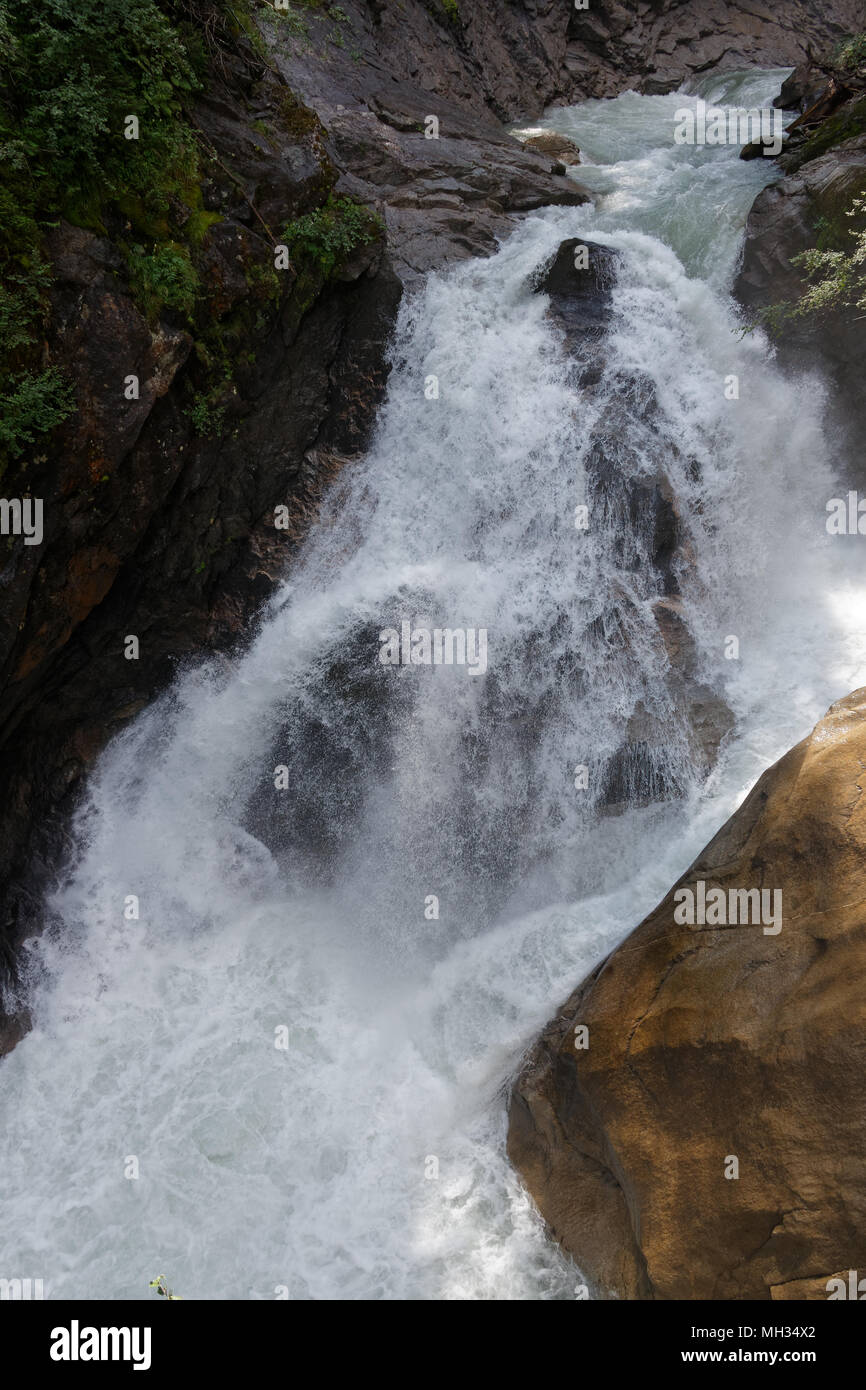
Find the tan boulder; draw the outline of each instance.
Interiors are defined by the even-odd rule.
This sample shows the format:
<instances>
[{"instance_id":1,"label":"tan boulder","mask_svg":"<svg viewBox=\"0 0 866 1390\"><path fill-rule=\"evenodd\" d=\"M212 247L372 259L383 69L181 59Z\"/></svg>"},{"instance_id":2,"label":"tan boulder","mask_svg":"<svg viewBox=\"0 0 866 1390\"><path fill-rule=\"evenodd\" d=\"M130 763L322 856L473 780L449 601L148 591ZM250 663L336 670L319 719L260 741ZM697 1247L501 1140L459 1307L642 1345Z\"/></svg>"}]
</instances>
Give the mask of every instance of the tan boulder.
<instances>
[{"instance_id":1,"label":"tan boulder","mask_svg":"<svg viewBox=\"0 0 866 1390\"><path fill-rule=\"evenodd\" d=\"M517 132L517 136L523 144L568 166L574 166L580 163L580 149L570 138L555 131L544 131L527 135Z\"/></svg>"},{"instance_id":2,"label":"tan boulder","mask_svg":"<svg viewBox=\"0 0 866 1390\"><path fill-rule=\"evenodd\" d=\"M578 988L538 1040L512 1091L508 1151L554 1234L602 1296L666 1299L827 1298L827 1280L852 1269L866 1276L866 786L866 688L835 704L810 735L772 767L661 904ZM708 902L704 922L677 922L687 908L684 887ZM762 901L732 896L732 890L766 890ZM780 930L771 918L775 891L781 895Z\"/></svg>"}]
</instances>

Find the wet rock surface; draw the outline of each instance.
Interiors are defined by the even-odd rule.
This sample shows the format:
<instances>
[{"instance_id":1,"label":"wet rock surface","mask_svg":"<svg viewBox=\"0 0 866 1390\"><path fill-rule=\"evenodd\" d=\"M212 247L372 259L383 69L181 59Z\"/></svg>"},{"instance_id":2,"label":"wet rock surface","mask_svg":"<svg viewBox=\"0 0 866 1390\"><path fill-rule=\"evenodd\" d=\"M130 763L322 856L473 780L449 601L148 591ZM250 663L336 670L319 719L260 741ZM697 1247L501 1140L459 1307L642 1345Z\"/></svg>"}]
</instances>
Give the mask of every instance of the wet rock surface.
<instances>
[{"instance_id":1,"label":"wet rock surface","mask_svg":"<svg viewBox=\"0 0 866 1390\"><path fill-rule=\"evenodd\" d=\"M688 563L678 504L658 441L653 440L658 408L652 384L638 374L609 379L604 340L613 318L613 293L621 253L603 245L572 238L563 241L548 264L539 267L534 278L535 291L549 296L549 313L562 331L564 348L573 359L578 386L593 402L598 394L602 401L587 459L587 499L591 515L604 518L618 537L618 562L624 569L645 568L658 586L659 599L652 605L667 666L667 689L673 703L686 717L692 764L706 773L714 766L721 742L733 725L733 716L724 701L699 680L697 653L681 611L680 572ZM653 755L668 739L663 722L642 709L631 719L625 742L608 766L602 802L611 811L680 793L685 789L657 773L658 758ZM655 473L646 473L644 458L660 455ZM618 629L612 597L611 631Z\"/></svg>"},{"instance_id":2,"label":"wet rock surface","mask_svg":"<svg viewBox=\"0 0 866 1390\"><path fill-rule=\"evenodd\" d=\"M526 146L548 156L565 167L571 167L580 164L580 151L577 145L566 136L553 131L545 131L538 134L524 135L519 132L515 132L522 143Z\"/></svg>"},{"instance_id":3,"label":"wet rock surface","mask_svg":"<svg viewBox=\"0 0 866 1390\"><path fill-rule=\"evenodd\" d=\"M863 1145L862 1069L866 1055L866 1017L862 991L866 922L858 884L866 854L861 772L866 751L866 692L861 690L834 705L809 736L771 768L655 911L578 987L534 1045L514 1086L510 1109L508 1151L550 1227L602 1295L636 1299L827 1299L827 1280L866 1263L864 1190L859 1178ZM677 888L705 889L782 891L781 929L764 932L764 917L691 926L674 921Z\"/></svg>"},{"instance_id":4,"label":"wet rock surface","mask_svg":"<svg viewBox=\"0 0 866 1390\"><path fill-rule=\"evenodd\" d=\"M793 264L794 258L828 237L822 244L841 248L855 223L847 215L854 199L866 193L866 96L844 104L799 145L786 147L779 163L788 171L781 180L766 187L755 201L748 219L743 254L733 291L749 321L757 321L762 311L799 301L808 283L802 268ZM860 443L866 424L866 413L861 384L866 361L866 324L855 311L830 308L819 315L785 319L773 335L779 360L785 367L823 374L829 382L828 415L838 433L852 486L864 480ZM825 143L837 132L844 138L825 151ZM863 124L862 133L845 134Z\"/></svg>"}]
</instances>

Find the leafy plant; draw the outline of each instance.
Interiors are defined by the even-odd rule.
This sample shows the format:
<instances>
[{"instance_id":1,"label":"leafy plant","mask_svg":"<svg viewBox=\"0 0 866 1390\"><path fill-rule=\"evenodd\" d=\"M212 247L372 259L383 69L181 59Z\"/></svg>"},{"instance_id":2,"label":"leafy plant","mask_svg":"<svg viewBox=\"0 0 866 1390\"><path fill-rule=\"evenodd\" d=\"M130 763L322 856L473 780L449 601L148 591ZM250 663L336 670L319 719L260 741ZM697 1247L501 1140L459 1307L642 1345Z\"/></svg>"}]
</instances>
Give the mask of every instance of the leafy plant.
<instances>
[{"instance_id":1,"label":"leafy plant","mask_svg":"<svg viewBox=\"0 0 866 1390\"><path fill-rule=\"evenodd\" d=\"M33 444L39 435L48 432L74 412L75 404L73 386L56 367L50 367L40 372L27 371L12 379L11 388L0 396L0 453L13 458L20 457L27 446Z\"/></svg>"},{"instance_id":2,"label":"leafy plant","mask_svg":"<svg viewBox=\"0 0 866 1390\"><path fill-rule=\"evenodd\" d=\"M856 310L866 310L866 195L855 197L845 215L849 218L862 219L862 228L848 230L847 238L850 243L847 249L821 247L820 241L827 236L829 224L820 218L817 227L820 233L818 246L808 249L793 257L790 264L801 270L809 283L799 300L769 306L759 313L759 321L776 337L790 321L814 316L821 317L835 310L850 318Z\"/></svg>"},{"instance_id":3,"label":"leafy plant","mask_svg":"<svg viewBox=\"0 0 866 1390\"><path fill-rule=\"evenodd\" d=\"M176 121L183 99L202 86L177 30L155 0L140 0L133 6L122 0L0 0L0 28L8 37L0 62L4 92L0 120L0 140L12 137L34 181L39 200L62 194L63 201L98 189L102 192L141 185L145 171L152 174L176 156L180 134ZM126 116L135 114L148 139L124 140Z\"/></svg>"},{"instance_id":4,"label":"leafy plant","mask_svg":"<svg viewBox=\"0 0 866 1390\"><path fill-rule=\"evenodd\" d=\"M293 259L304 260L312 264L328 279L355 249L376 239L381 233L383 223L376 213L348 198L331 196L322 207L295 220L284 229L283 238L293 255Z\"/></svg>"},{"instance_id":5,"label":"leafy plant","mask_svg":"<svg viewBox=\"0 0 866 1390\"><path fill-rule=\"evenodd\" d=\"M203 437L211 437L221 435L227 407L215 405L208 394L198 393L194 398L192 404L186 411L196 433Z\"/></svg>"},{"instance_id":6,"label":"leafy plant","mask_svg":"<svg viewBox=\"0 0 866 1390\"><path fill-rule=\"evenodd\" d=\"M855 68L866 61L866 32L850 37L841 42L834 51L832 58L833 66L843 71Z\"/></svg>"},{"instance_id":7,"label":"leafy plant","mask_svg":"<svg viewBox=\"0 0 866 1390\"><path fill-rule=\"evenodd\" d=\"M156 1290L157 1294L170 1300L182 1301L182 1296L176 1294L169 1290L164 1275L160 1275L155 1279L149 1282L148 1287Z\"/></svg>"},{"instance_id":8,"label":"leafy plant","mask_svg":"<svg viewBox=\"0 0 866 1390\"><path fill-rule=\"evenodd\" d=\"M199 279L186 248L173 244L162 246L155 245L149 253L141 244L134 244L129 253L128 262L131 281L149 318L154 320L165 307L184 313L188 318L192 316L199 287Z\"/></svg>"}]
</instances>

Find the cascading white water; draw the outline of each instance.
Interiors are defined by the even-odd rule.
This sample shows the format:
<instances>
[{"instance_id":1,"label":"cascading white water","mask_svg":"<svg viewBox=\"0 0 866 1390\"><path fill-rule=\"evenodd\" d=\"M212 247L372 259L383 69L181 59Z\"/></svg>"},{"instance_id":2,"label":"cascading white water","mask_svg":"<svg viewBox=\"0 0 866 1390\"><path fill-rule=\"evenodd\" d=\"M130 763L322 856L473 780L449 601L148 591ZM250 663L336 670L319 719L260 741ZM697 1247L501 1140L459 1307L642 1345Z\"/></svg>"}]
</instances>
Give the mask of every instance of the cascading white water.
<instances>
[{"instance_id":1,"label":"cascading white water","mask_svg":"<svg viewBox=\"0 0 866 1390\"><path fill-rule=\"evenodd\" d=\"M187 1298L304 1298L571 1298L580 1275L550 1242L504 1157L505 1089L523 1050L575 983L653 906L765 768L839 696L866 680L862 593L845 574L852 552L826 535L824 506L837 488L821 431L818 387L781 379L760 336L742 338L726 291L748 207L771 170L721 151L672 145L672 110L695 98L628 96L556 113L550 124L575 135L590 159L578 172L604 196L598 208L558 209L527 218L495 258L434 278L400 316L388 399L371 455L342 478L295 568L242 658L191 672L101 758L76 830L79 851L52 903L54 926L30 951L34 1030L2 1064L2 1274L45 1278L48 1297L141 1297L157 1272ZM650 608L659 591L638 531L626 564L616 525L576 532L573 507L584 499L586 454L618 389L633 375L652 385L658 407L654 429L628 439L637 471L667 468L695 560L682 576L684 606L708 682L725 695L739 722L708 787L691 780L683 717L665 689L665 659ZM622 251L599 387L584 392L530 275L571 235ZM657 768L685 790L681 799L603 817L593 790L639 704L666 728ZM488 669L382 666L378 633L403 622L489 631ZM735 75L704 95L750 106L778 90L779 74ZM588 794L572 783L577 763L594 770ZM740 661L723 659L727 635L739 636ZM723 380L737 373L741 399L725 400ZM124 919L128 895L139 897L140 920ZM289 788L274 790L275 766L289 768ZM439 400L424 398L428 375L439 377ZM440 898L439 919L424 917L428 895Z\"/></svg>"}]
</instances>

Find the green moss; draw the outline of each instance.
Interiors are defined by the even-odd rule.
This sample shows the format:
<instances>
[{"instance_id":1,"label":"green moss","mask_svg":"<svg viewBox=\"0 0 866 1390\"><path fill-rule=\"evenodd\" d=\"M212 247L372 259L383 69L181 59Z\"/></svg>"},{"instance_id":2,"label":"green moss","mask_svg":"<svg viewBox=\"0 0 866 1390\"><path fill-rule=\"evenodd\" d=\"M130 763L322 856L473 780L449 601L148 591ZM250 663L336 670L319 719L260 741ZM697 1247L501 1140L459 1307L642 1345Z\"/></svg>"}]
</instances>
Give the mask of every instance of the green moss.
<instances>
[{"instance_id":1,"label":"green moss","mask_svg":"<svg viewBox=\"0 0 866 1390\"><path fill-rule=\"evenodd\" d=\"M785 162L786 172L795 172L806 163L825 154L847 140L866 133L866 93L848 102L835 113L823 121L806 141L790 153Z\"/></svg>"},{"instance_id":2,"label":"green moss","mask_svg":"<svg viewBox=\"0 0 866 1390\"><path fill-rule=\"evenodd\" d=\"M223 220L221 215L215 212L200 209L191 213L183 228L184 236L191 246L198 247L203 243L211 227Z\"/></svg>"},{"instance_id":3,"label":"green moss","mask_svg":"<svg viewBox=\"0 0 866 1390\"><path fill-rule=\"evenodd\" d=\"M311 136L315 137L324 135L324 129L315 113L300 102L291 90L287 88L280 97L279 106L282 127L289 135L298 140Z\"/></svg>"}]
</instances>

